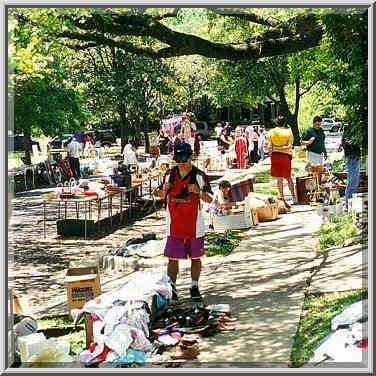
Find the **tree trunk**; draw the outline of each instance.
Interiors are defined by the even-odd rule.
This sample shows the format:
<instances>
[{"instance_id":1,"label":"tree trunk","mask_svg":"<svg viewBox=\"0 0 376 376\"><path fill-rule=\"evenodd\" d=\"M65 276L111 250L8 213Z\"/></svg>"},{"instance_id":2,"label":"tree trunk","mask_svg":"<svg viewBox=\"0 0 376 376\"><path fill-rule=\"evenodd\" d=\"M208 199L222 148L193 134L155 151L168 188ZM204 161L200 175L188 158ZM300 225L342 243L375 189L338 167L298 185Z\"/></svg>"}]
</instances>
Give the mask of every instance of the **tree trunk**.
<instances>
[{"instance_id":1,"label":"tree trunk","mask_svg":"<svg viewBox=\"0 0 376 376\"><path fill-rule=\"evenodd\" d=\"M149 150L150 146L148 134L149 132L149 120L147 115L145 115L144 118L144 129L145 147L145 153L149 153Z\"/></svg>"},{"instance_id":2,"label":"tree trunk","mask_svg":"<svg viewBox=\"0 0 376 376\"><path fill-rule=\"evenodd\" d=\"M120 121L120 125L121 145L121 155L123 152L123 150L125 146L128 142L128 126L126 118L126 113L124 104L120 104L119 107Z\"/></svg>"},{"instance_id":3,"label":"tree trunk","mask_svg":"<svg viewBox=\"0 0 376 376\"><path fill-rule=\"evenodd\" d=\"M280 112L286 119L288 123L291 127L294 138L294 146L299 146L300 144L300 139L296 113L292 114L289 108L286 98L284 88L284 84L282 84L277 86L278 93L280 98Z\"/></svg>"},{"instance_id":4,"label":"tree trunk","mask_svg":"<svg viewBox=\"0 0 376 376\"><path fill-rule=\"evenodd\" d=\"M294 146L300 146L300 136L299 131L297 118L297 114L294 114L290 117L289 122L289 123L291 127L294 138Z\"/></svg>"},{"instance_id":5,"label":"tree trunk","mask_svg":"<svg viewBox=\"0 0 376 376\"><path fill-rule=\"evenodd\" d=\"M31 142L31 133L29 128L27 126L24 130L24 142L25 156L24 161L26 165L30 165L32 164L31 159L31 149L32 151Z\"/></svg>"}]
</instances>

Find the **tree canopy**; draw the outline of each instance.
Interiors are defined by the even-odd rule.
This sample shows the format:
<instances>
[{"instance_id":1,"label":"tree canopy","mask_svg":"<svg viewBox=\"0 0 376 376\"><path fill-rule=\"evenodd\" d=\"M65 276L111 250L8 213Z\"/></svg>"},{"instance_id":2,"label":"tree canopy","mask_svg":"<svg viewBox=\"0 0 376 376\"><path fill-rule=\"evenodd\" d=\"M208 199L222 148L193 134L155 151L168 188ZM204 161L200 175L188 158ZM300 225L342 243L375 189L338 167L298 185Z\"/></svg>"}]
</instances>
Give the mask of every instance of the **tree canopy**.
<instances>
[{"instance_id":1,"label":"tree canopy","mask_svg":"<svg viewBox=\"0 0 376 376\"><path fill-rule=\"evenodd\" d=\"M73 89L85 99L85 109L93 116L111 116L119 114L121 120L164 116L163 109L170 111L196 108L194 103L204 98L214 106L242 104L250 107L270 101L276 103L292 125L296 143L299 139L298 120L301 98L312 89L322 102L328 101L326 108L340 108L346 119L356 123L356 128L351 129L351 138L363 131L362 139L366 140L367 112L367 8L346 8L340 9L318 8L309 9L295 8L37 8L8 8L12 36L11 55L15 74L38 74L53 71L59 77L64 77L59 86ZM316 113L325 116L332 113ZM96 69L90 68L95 63Z\"/></svg>"},{"instance_id":2,"label":"tree canopy","mask_svg":"<svg viewBox=\"0 0 376 376\"><path fill-rule=\"evenodd\" d=\"M169 19L178 17L181 10L177 8L158 9L154 8L142 8L120 9L116 8L98 9L50 9L45 12L44 17L31 17L36 25L43 26L50 29L49 34L55 37L64 38L66 45L76 50L80 50L100 46L107 46L116 47L135 54L155 58L168 58L172 57L197 54L210 58L237 60L258 60L259 58L277 56L301 51L317 45L321 40L323 32L317 15L309 9L301 13L290 15L286 12L282 12L278 15L272 17L260 9L224 8L209 8L204 10L212 15L238 20L258 26L257 31L248 35L242 40L234 40L226 43L208 39L198 35L177 31L167 25ZM30 16L26 10L18 11L16 13L19 22L25 22ZM60 29L56 23L56 17L60 22ZM52 22L55 16L55 24Z\"/></svg>"}]
</instances>

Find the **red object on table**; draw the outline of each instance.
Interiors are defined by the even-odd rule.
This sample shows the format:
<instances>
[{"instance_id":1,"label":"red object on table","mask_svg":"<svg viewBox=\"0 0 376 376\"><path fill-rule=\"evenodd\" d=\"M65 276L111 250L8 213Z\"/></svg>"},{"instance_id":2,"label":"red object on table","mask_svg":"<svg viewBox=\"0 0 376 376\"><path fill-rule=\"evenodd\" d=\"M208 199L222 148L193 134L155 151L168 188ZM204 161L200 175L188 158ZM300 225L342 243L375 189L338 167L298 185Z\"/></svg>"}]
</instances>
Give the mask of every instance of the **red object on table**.
<instances>
[{"instance_id":1,"label":"red object on table","mask_svg":"<svg viewBox=\"0 0 376 376\"><path fill-rule=\"evenodd\" d=\"M97 192L85 192L82 194L88 197L98 197L98 196Z\"/></svg>"}]
</instances>

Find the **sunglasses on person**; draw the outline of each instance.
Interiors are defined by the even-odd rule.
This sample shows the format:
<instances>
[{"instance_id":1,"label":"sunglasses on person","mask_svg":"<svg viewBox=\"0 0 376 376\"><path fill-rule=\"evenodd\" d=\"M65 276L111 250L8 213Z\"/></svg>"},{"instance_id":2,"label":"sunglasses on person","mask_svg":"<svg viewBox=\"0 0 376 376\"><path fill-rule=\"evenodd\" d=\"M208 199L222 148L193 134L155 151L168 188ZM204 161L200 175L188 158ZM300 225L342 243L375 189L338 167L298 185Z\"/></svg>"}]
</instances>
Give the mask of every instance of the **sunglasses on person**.
<instances>
[{"instance_id":1,"label":"sunglasses on person","mask_svg":"<svg viewBox=\"0 0 376 376\"><path fill-rule=\"evenodd\" d=\"M176 160L176 163L183 163L187 162L187 160Z\"/></svg>"}]
</instances>

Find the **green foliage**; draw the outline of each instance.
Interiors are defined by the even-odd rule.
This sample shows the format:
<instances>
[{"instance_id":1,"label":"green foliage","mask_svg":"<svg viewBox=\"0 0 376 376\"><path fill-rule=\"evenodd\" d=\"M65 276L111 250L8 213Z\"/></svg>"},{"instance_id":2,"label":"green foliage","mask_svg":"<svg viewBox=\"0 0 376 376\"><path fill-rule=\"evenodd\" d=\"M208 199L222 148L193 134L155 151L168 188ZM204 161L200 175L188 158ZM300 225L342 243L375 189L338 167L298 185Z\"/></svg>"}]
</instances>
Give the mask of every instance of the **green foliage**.
<instances>
[{"instance_id":1,"label":"green foliage","mask_svg":"<svg viewBox=\"0 0 376 376\"><path fill-rule=\"evenodd\" d=\"M349 305L368 298L368 289L360 289L347 292L330 294L318 296L310 296L305 299L303 306L303 311L296 335L295 336L290 361L291 363L290 368L296 368L300 367L310 360L314 355L312 351L317 345L320 340L333 332L331 329L331 320L337 315L341 313L342 309Z\"/></svg>"},{"instance_id":2,"label":"green foliage","mask_svg":"<svg viewBox=\"0 0 376 376\"><path fill-rule=\"evenodd\" d=\"M325 221L321 224L320 229L319 245L320 249L324 249L333 246L342 244L345 240L356 236L357 231L355 226L352 222L352 218L350 213L347 213L342 216L336 216L330 219Z\"/></svg>"},{"instance_id":3,"label":"green foliage","mask_svg":"<svg viewBox=\"0 0 376 376\"><path fill-rule=\"evenodd\" d=\"M14 96L14 126L16 131L22 132L27 128L32 130L37 133L42 132L49 136L54 136L60 133L67 129L75 130L80 128L81 123L85 118L85 114L80 110L81 99L76 91L69 88L57 86L50 77L30 76L19 74L15 77Z\"/></svg>"},{"instance_id":4,"label":"green foliage","mask_svg":"<svg viewBox=\"0 0 376 376\"><path fill-rule=\"evenodd\" d=\"M345 130L345 134L352 140L367 149L368 129L368 26L367 8L348 8L340 10L334 11L324 15L322 21L326 31L322 46L325 49L327 69L328 72L326 81L322 83L324 87L330 88L338 102L343 103L345 110L345 121L352 123Z\"/></svg>"}]
</instances>

